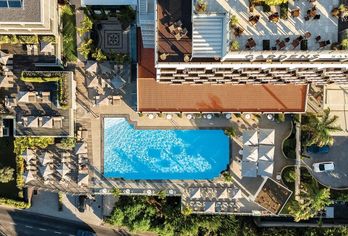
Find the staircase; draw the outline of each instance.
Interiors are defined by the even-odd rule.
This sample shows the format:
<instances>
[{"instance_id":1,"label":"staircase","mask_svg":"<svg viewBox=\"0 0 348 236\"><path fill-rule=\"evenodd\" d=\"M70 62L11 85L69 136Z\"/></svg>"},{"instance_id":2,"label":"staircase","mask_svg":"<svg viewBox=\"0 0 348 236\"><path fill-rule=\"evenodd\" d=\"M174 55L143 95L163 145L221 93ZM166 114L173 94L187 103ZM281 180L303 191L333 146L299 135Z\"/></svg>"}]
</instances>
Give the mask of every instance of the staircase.
<instances>
[{"instance_id":1,"label":"staircase","mask_svg":"<svg viewBox=\"0 0 348 236\"><path fill-rule=\"evenodd\" d=\"M155 0L138 0L138 9L139 21L139 25L141 28L142 37L143 43L143 47L146 48L154 48L155 46L155 13L154 15L155 9Z\"/></svg>"}]
</instances>

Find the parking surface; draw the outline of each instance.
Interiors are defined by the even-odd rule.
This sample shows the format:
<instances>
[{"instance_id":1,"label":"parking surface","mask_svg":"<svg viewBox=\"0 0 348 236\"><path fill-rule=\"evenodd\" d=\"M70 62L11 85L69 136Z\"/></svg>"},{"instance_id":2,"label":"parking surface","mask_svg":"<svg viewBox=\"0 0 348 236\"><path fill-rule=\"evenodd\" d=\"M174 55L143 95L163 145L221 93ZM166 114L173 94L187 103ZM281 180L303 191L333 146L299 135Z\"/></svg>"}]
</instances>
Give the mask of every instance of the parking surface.
<instances>
[{"instance_id":1,"label":"parking surface","mask_svg":"<svg viewBox=\"0 0 348 236\"><path fill-rule=\"evenodd\" d=\"M335 137L335 141L334 145L330 148L329 152L325 154L307 154L312 158L304 158L303 161L308 168L312 175L322 184L328 187L337 189L348 188L348 137ZM333 161L335 165L335 170L330 172L324 173L317 173L313 172L313 166L312 168L313 163L320 162L326 162L329 161Z\"/></svg>"}]
</instances>

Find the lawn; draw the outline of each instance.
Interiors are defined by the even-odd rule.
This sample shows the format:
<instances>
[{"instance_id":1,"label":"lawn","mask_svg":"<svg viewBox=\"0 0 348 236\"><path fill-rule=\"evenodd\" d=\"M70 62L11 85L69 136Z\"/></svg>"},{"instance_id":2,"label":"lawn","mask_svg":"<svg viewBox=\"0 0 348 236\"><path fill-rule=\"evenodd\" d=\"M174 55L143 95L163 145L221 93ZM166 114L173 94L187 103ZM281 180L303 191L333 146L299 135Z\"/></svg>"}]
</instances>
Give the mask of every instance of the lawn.
<instances>
[{"instance_id":1,"label":"lawn","mask_svg":"<svg viewBox=\"0 0 348 236\"><path fill-rule=\"evenodd\" d=\"M75 10L72 6L66 5L62 8L62 19L61 19L63 23L63 54L65 58L68 62L75 62L77 59L77 52L76 31L76 25Z\"/></svg>"},{"instance_id":2,"label":"lawn","mask_svg":"<svg viewBox=\"0 0 348 236\"><path fill-rule=\"evenodd\" d=\"M1 151L0 156L0 166L3 167L8 166L14 168L16 172L16 157L14 153L13 152L14 148L13 137L2 137L4 138L0 138L0 147ZM12 199L16 200L20 200L18 196L19 192L19 190L16 185L16 176L14 176L14 180L9 182L10 183L0 183L0 197L3 197Z\"/></svg>"}]
</instances>

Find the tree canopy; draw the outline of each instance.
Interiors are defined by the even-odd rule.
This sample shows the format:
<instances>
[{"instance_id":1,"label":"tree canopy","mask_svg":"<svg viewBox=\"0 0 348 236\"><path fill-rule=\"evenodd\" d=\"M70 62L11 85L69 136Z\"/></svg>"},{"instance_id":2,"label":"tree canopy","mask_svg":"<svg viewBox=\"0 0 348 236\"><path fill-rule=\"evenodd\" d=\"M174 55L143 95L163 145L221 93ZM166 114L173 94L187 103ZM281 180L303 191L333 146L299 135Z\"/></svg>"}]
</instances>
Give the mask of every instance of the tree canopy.
<instances>
[{"instance_id":1,"label":"tree canopy","mask_svg":"<svg viewBox=\"0 0 348 236\"><path fill-rule=\"evenodd\" d=\"M14 169L9 167L5 167L0 169L0 183L7 183L13 180L14 180Z\"/></svg>"}]
</instances>

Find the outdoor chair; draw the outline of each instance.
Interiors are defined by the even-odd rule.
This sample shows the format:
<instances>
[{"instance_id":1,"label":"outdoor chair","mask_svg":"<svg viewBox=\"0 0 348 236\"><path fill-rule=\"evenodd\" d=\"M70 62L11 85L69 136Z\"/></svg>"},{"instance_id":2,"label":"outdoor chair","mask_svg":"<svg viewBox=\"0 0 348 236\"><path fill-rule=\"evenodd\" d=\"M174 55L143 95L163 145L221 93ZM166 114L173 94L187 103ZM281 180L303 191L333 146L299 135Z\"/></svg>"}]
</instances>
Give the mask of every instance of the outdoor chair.
<instances>
[{"instance_id":1,"label":"outdoor chair","mask_svg":"<svg viewBox=\"0 0 348 236\"><path fill-rule=\"evenodd\" d=\"M320 18L320 14L316 14L318 15L315 15L313 19L315 20L319 20Z\"/></svg>"},{"instance_id":2,"label":"outdoor chair","mask_svg":"<svg viewBox=\"0 0 348 236\"><path fill-rule=\"evenodd\" d=\"M309 16L305 16L304 19L305 21L309 21L310 17Z\"/></svg>"},{"instance_id":3,"label":"outdoor chair","mask_svg":"<svg viewBox=\"0 0 348 236\"><path fill-rule=\"evenodd\" d=\"M169 28L168 26L169 32L173 34L175 30L175 27L173 23L171 26L170 24Z\"/></svg>"},{"instance_id":4,"label":"outdoor chair","mask_svg":"<svg viewBox=\"0 0 348 236\"><path fill-rule=\"evenodd\" d=\"M315 39L317 43L321 40L321 36L319 34Z\"/></svg>"}]
</instances>

